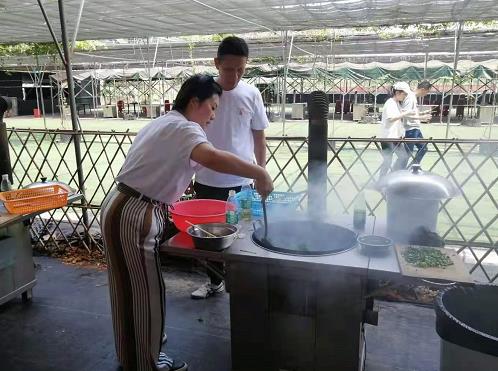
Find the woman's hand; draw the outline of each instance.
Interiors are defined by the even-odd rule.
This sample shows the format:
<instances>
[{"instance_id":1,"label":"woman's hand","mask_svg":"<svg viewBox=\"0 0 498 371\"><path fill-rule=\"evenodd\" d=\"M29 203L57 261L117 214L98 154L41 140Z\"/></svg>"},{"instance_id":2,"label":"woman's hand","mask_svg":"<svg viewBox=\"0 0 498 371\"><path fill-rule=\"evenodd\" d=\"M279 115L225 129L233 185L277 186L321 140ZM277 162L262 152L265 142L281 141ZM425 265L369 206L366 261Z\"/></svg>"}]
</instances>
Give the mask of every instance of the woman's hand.
<instances>
[{"instance_id":1,"label":"woman's hand","mask_svg":"<svg viewBox=\"0 0 498 371\"><path fill-rule=\"evenodd\" d=\"M272 180L270 176L266 170L262 168L263 172L259 178L255 179L255 183L254 185L256 190L261 196L263 200L267 198L267 197L273 190L274 189Z\"/></svg>"},{"instance_id":2,"label":"woman's hand","mask_svg":"<svg viewBox=\"0 0 498 371\"><path fill-rule=\"evenodd\" d=\"M258 192L265 199L273 189L273 184L270 176L264 168L256 164L250 163L239 158L232 153L216 149L211 144L205 143L201 143L192 150L191 159L205 167L219 172L237 175L243 177L256 180L255 188Z\"/></svg>"}]
</instances>

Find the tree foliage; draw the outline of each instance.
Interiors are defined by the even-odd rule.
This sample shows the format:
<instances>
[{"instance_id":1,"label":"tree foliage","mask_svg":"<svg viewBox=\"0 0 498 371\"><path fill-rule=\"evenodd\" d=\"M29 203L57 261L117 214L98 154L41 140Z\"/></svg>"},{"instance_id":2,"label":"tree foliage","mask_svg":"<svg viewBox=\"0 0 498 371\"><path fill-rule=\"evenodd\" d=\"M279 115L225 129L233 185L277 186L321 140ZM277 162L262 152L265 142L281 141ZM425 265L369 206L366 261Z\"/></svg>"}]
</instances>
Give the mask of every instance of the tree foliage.
<instances>
[{"instance_id":1,"label":"tree foliage","mask_svg":"<svg viewBox=\"0 0 498 371\"><path fill-rule=\"evenodd\" d=\"M450 31L452 31L457 27L457 23L451 22L441 23L407 24L395 26L385 26L357 27L353 30L360 32L370 32L375 33L382 39L391 39L408 36L417 37L434 37L442 35ZM492 20L486 21L464 21L464 31L493 30L498 29L498 21Z\"/></svg>"},{"instance_id":2,"label":"tree foliage","mask_svg":"<svg viewBox=\"0 0 498 371\"><path fill-rule=\"evenodd\" d=\"M251 58L251 63L258 64L262 64L277 65L281 59L273 56L263 56L265 57L261 57Z\"/></svg>"},{"instance_id":3,"label":"tree foliage","mask_svg":"<svg viewBox=\"0 0 498 371\"><path fill-rule=\"evenodd\" d=\"M234 34L230 33L219 33L211 35L211 41L214 42L220 42L226 37L230 36L234 36Z\"/></svg>"},{"instance_id":4,"label":"tree foliage","mask_svg":"<svg viewBox=\"0 0 498 371\"><path fill-rule=\"evenodd\" d=\"M52 42L53 43L26 43L4 44L0 44L0 56L4 57L17 56L24 56L47 55L54 55L58 54L56 44ZM96 49L100 44L96 41L77 41L75 47L75 51L92 51Z\"/></svg>"}]
</instances>

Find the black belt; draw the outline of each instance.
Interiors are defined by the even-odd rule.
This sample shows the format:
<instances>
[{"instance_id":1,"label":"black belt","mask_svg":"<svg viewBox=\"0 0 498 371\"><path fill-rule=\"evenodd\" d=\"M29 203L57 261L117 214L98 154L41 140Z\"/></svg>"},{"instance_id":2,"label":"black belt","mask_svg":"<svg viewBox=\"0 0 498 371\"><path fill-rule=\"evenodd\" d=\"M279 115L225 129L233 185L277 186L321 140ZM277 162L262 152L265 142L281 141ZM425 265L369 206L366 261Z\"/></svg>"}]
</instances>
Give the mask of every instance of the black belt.
<instances>
[{"instance_id":1,"label":"black belt","mask_svg":"<svg viewBox=\"0 0 498 371\"><path fill-rule=\"evenodd\" d=\"M163 206L167 205L163 202L158 201L150 198L139 192L133 188L123 183L118 183L117 185L117 189L121 192L129 196L136 198L145 202L150 203L157 206Z\"/></svg>"}]
</instances>

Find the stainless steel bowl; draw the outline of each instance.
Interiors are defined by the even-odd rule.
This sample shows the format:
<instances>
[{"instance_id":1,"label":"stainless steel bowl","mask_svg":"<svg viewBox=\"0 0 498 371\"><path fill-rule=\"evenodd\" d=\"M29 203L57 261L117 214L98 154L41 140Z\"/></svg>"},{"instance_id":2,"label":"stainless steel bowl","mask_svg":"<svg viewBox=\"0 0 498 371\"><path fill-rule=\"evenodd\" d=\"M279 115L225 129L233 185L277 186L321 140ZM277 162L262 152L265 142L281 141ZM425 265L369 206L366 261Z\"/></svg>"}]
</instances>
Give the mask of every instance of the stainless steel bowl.
<instances>
[{"instance_id":1,"label":"stainless steel bowl","mask_svg":"<svg viewBox=\"0 0 498 371\"><path fill-rule=\"evenodd\" d=\"M389 253L389 250L392 245L393 241L390 239L385 237L374 235L364 235L357 238L357 240L360 246L360 250L363 254L368 255L385 255Z\"/></svg>"},{"instance_id":2,"label":"stainless steel bowl","mask_svg":"<svg viewBox=\"0 0 498 371\"><path fill-rule=\"evenodd\" d=\"M199 224L188 228L187 233L192 237L195 247L199 249L213 251L221 251L229 247L237 237L238 232L238 228L234 225L226 223L208 223L206 224ZM217 236L219 237L212 237L200 230L202 229ZM201 228L197 228L198 225Z\"/></svg>"}]
</instances>

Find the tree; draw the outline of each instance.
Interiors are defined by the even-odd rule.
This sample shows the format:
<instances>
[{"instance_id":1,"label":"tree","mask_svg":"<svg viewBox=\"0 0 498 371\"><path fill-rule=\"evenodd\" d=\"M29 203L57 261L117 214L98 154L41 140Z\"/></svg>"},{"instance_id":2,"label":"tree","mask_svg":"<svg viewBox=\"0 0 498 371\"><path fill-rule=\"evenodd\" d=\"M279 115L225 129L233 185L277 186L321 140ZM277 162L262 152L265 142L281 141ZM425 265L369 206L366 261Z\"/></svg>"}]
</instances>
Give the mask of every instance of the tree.
<instances>
[{"instance_id":1,"label":"tree","mask_svg":"<svg viewBox=\"0 0 498 371\"><path fill-rule=\"evenodd\" d=\"M4 44L0 44L0 57L23 56L48 55L54 55L58 54L56 45L52 42L53 43L22 43ZM100 43L97 41L77 41L75 47L75 51L91 51L96 50Z\"/></svg>"}]
</instances>

